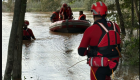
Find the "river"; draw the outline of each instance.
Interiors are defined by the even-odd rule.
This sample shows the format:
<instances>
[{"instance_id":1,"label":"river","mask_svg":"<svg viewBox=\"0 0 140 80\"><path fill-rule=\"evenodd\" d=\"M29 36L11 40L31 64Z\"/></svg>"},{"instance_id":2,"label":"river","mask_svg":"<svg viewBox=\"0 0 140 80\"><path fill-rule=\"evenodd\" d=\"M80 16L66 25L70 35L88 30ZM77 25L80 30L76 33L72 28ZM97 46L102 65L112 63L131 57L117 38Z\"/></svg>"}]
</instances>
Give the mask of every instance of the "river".
<instances>
[{"instance_id":1,"label":"river","mask_svg":"<svg viewBox=\"0 0 140 80\"><path fill-rule=\"evenodd\" d=\"M25 16L25 20L29 20L30 24L28 27L31 28L36 38L36 40L28 41L23 41L22 50L22 80L70 80L90 80L90 68L86 63L86 56L84 57L79 56L77 52L77 49L79 45L83 35L83 33L63 33L53 32L49 31L50 19L52 12L26 12ZM9 39L12 23L13 17L13 13L3 13L2 11L2 78L4 75L4 73L6 65L7 58L8 46ZM114 73L114 80L139 80L139 69L128 66L123 66L120 63L117 69ZM87 19L93 22L92 13L90 12L85 12L83 13L87 15ZM79 16L79 12L73 12L75 20L76 18L77 20ZM85 60L72 67L70 66L82 60Z\"/></svg>"}]
</instances>

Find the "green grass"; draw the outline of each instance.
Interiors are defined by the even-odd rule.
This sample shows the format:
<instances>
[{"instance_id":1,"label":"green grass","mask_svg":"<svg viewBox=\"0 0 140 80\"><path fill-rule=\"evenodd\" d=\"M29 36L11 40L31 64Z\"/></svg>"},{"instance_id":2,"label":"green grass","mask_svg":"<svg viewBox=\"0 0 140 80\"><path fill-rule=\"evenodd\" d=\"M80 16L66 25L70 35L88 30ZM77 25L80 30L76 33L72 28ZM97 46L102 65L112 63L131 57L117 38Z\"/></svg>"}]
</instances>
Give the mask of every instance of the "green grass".
<instances>
[{"instance_id":1,"label":"green grass","mask_svg":"<svg viewBox=\"0 0 140 80\"><path fill-rule=\"evenodd\" d=\"M84 11L86 9L84 8L71 8L73 12L74 11Z\"/></svg>"}]
</instances>

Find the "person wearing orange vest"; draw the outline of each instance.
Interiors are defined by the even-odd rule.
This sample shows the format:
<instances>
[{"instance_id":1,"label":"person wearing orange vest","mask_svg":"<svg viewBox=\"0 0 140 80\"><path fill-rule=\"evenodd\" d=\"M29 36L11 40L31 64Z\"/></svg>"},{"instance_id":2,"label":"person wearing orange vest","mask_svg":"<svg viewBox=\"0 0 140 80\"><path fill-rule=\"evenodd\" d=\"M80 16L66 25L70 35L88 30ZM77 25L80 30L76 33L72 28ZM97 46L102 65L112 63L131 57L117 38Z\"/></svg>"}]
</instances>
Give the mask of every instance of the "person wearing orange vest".
<instances>
[{"instance_id":1,"label":"person wearing orange vest","mask_svg":"<svg viewBox=\"0 0 140 80\"><path fill-rule=\"evenodd\" d=\"M87 15L83 14L83 11L79 11L79 16L78 20L86 20L86 16Z\"/></svg>"},{"instance_id":2,"label":"person wearing orange vest","mask_svg":"<svg viewBox=\"0 0 140 80\"><path fill-rule=\"evenodd\" d=\"M23 33L23 40L31 40L32 37L34 40L36 39L31 29L26 27L29 25L29 21L25 20L24 20Z\"/></svg>"},{"instance_id":3,"label":"person wearing orange vest","mask_svg":"<svg viewBox=\"0 0 140 80\"><path fill-rule=\"evenodd\" d=\"M69 7L65 2L62 6L62 8L61 8L59 13L62 17L63 15L63 20L70 19L74 18L72 17L73 13L72 12L71 7Z\"/></svg>"},{"instance_id":4,"label":"person wearing orange vest","mask_svg":"<svg viewBox=\"0 0 140 80\"><path fill-rule=\"evenodd\" d=\"M78 48L78 54L81 56L86 56L87 54L88 60L87 58L87 63L90 67L91 68L90 73L90 80L111 80L110 76L114 74L111 74L116 70L119 62L119 58L121 57L121 49L120 45L121 41L120 36L120 29L118 25L115 22L111 21L107 21L106 17L107 15L107 7L104 2L99 1L92 5L91 10L93 14L94 24L86 29L83 35L83 37L80 44Z\"/></svg>"},{"instance_id":5,"label":"person wearing orange vest","mask_svg":"<svg viewBox=\"0 0 140 80\"><path fill-rule=\"evenodd\" d=\"M58 11L53 12L52 17L51 15L50 20L52 23L60 20L59 17L59 11L61 10L56 10Z\"/></svg>"}]
</instances>

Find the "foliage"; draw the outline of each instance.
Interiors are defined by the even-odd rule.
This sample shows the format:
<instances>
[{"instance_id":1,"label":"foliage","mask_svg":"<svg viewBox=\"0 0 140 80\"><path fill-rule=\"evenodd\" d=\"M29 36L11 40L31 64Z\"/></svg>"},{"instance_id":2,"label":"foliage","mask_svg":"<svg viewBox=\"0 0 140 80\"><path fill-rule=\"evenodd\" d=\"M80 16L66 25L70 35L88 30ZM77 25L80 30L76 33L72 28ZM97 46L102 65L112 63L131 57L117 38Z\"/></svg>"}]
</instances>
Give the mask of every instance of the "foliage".
<instances>
[{"instance_id":1,"label":"foliage","mask_svg":"<svg viewBox=\"0 0 140 80\"><path fill-rule=\"evenodd\" d=\"M27 11L44 11L42 12L50 11L54 11L61 7L61 0L42 0L38 1L29 1L27 4Z\"/></svg>"},{"instance_id":2,"label":"foliage","mask_svg":"<svg viewBox=\"0 0 140 80\"><path fill-rule=\"evenodd\" d=\"M2 12L13 12L14 10L14 3L9 3L2 1Z\"/></svg>"},{"instance_id":3,"label":"foliage","mask_svg":"<svg viewBox=\"0 0 140 80\"><path fill-rule=\"evenodd\" d=\"M127 61L129 65L139 65L139 48L138 50L139 44L139 38L137 38L131 37L130 40L128 40L124 41L122 48L122 52L124 55L126 59L125 60Z\"/></svg>"}]
</instances>

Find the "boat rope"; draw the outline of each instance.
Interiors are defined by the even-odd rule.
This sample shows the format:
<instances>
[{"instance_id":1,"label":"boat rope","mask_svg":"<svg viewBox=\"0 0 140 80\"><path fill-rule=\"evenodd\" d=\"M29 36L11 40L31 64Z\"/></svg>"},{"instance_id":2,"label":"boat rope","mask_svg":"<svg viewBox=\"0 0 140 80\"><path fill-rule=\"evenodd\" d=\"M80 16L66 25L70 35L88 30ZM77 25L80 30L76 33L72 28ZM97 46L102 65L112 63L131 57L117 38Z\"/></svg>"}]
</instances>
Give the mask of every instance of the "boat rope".
<instances>
[{"instance_id":1,"label":"boat rope","mask_svg":"<svg viewBox=\"0 0 140 80\"><path fill-rule=\"evenodd\" d=\"M85 60L82 60L69 67L68 69L72 67L81 62L86 60L88 59L83 59Z\"/></svg>"}]
</instances>

